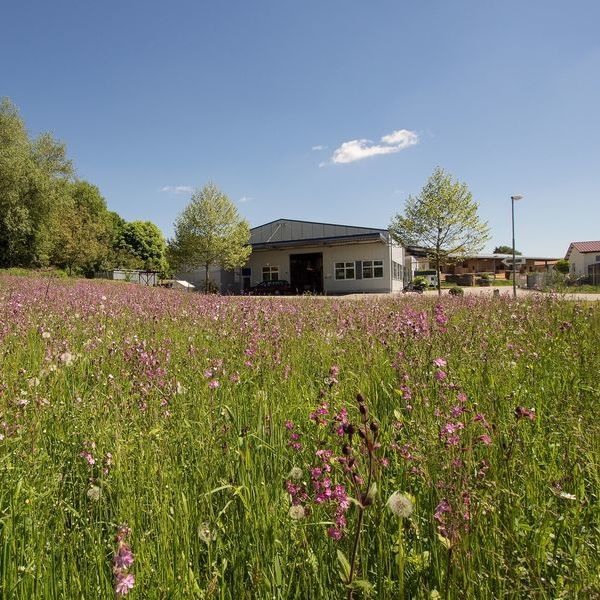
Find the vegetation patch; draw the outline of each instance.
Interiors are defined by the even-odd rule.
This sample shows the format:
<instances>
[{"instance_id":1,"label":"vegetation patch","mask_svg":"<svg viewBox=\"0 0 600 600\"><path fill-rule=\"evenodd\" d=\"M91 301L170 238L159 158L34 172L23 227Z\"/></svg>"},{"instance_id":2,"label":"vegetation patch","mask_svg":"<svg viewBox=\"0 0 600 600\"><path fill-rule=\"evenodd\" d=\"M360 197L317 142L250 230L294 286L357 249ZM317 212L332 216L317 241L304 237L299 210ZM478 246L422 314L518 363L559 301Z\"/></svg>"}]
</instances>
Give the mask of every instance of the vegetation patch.
<instances>
[{"instance_id":1,"label":"vegetation patch","mask_svg":"<svg viewBox=\"0 0 600 600\"><path fill-rule=\"evenodd\" d=\"M598 596L600 453L598 365L600 358L600 308L544 296L517 302L507 298L405 296L356 300L224 297L121 284L2 275L0 282L0 597L17 599L90 598L348 599L369 598L592 598Z\"/></svg>"}]
</instances>

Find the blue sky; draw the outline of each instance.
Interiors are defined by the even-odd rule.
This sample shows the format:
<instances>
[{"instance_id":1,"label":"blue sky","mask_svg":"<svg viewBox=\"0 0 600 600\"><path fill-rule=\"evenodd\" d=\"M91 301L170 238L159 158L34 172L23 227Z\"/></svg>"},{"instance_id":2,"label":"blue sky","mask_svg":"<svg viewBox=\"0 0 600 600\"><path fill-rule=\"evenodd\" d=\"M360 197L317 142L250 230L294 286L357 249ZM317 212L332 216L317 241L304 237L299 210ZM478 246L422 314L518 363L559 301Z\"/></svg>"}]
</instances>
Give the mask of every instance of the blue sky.
<instances>
[{"instance_id":1,"label":"blue sky","mask_svg":"<svg viewBox=\"0 0 600 600\"><path fill-rule=\"evenodd\" d=\"M437 164L470 186L483 218L490 222L493 238L486 248L510 243L510 195L520 193L527 197L516 206L516 246L526 254L563 256L570 241L600 239L600 5L599 1L514 0L493 1L281 0L156 1L13 0L3 4L0 43L0 96L9 96L18 107L32 135L49 130L66 144L79 176L99 186L110 207L129 220L153 220L170 236L174 219L190 199L190 190L212 180L230 197L253 226L281 217L386 228L409 194L417 194Z\"/></svg>"}]
</instances>

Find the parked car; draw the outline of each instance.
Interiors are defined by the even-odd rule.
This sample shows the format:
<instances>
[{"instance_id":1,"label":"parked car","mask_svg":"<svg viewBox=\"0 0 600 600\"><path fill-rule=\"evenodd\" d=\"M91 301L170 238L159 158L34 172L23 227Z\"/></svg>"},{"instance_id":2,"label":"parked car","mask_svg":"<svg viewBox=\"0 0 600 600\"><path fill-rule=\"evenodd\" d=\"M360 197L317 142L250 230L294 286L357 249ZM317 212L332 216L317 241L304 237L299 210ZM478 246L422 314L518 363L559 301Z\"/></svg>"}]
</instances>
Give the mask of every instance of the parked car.
<instances>
[{"instance_id":1,"label":"parked car","mask_svg":"<svg viewBox=\"0 0 600 600\"><path fill-rule=\"evenodd\" d=\"M421 294L423 293L425 288L426 288L426 284L421 283L417 282L417 283L410 282L410 283L403 287L403 293L412 292L419 293L417 294Z\"/></svg>"},{"instance_id":2,"label":"parked car","mask_svg":"<svg viewBox=\"0 0 600 600\"><path fill-rule=\"evenodd\" d=\"M293 293L293 290L289 282L285 280L272 280L270 281L263 281L256 285L249 288L247 293L250 295L289 295Z\"/></svg>"}]
</instances>

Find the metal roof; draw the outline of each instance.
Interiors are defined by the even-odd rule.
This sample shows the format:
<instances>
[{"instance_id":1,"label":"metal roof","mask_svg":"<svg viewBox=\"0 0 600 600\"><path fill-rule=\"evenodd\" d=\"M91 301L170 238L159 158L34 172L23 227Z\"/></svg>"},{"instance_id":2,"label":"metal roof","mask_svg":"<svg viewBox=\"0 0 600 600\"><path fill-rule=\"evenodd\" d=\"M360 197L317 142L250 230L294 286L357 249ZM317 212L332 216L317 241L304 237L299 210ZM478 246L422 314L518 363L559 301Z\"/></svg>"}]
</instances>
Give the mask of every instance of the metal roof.
<instances>
[{"instance_id":1,"label":"metal roof","mask_svg":"<svg viewBox=\"0 0 600 600\"><path fill-rule=\"evenodd\" d=\"M326 245L324 246L338 245L350 243L362 243L377 242L388 243L387 237L382 232L377 233L370 233L327 237L300 239L302 240L289 240L255 243L251 244L253 250L270 249L293 247Z\"/></svg>"},{"instance_id":2,"label":"metal roof","mask_svg":"<svg viewBox=\"0 0 600 600\"><path fill-rule=\"evenodd\" d=\"M374 229L382 232L386 232L389 230L384 228L384 229L373 227L369 227L352 225L335 223L320 222L294 219L283 218L279 218L274 220L251 228L250 231L276 223L283 221L287 221L295 223L305 223L309 224L330 226L349 227L363 229L374 230Z\"/></svg>"}]
</instances>

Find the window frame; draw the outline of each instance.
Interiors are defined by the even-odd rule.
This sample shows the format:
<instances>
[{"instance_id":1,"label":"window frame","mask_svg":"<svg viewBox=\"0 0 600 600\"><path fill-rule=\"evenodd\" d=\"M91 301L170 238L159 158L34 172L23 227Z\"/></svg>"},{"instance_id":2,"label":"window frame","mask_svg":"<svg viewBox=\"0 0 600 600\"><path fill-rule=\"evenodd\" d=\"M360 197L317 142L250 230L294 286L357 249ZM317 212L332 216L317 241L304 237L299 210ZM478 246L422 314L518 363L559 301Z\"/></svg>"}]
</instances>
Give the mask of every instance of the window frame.
<instances>
[{"instance_id":1,"label":"window frame","mask_svg":"<svg viewBox=\"0 0 600 600\"><path fill-rule=\"evenodd\" d=\"M274 281L280 279L279 274L279 265L264 265L261 270L262 276L262 281ZM265 276L268 275L268 278Z\"/></svg>"},{"instance_id":2,"label":"window frame","mask_svg":"<svg viewBox=\"0 0 600 600\"><path fill-rule=\"evenodd\" d=\"M384 259L371 259L369 260L362 260L362 279L384 279ZM365 264L369 265L367 267L370 271L371 275L365 275ZM375 275L375 269L381 269L381 275ZM378 262L380 264L374 264Z\"/></svg>"},{"instance_id":3,"label":"window frame","mask_svg":"<svg viewBox=\"0 0 600 600\"><path fill-rule=\"evenodd\" d=\"M349 281L356 280L356 261L335 261L334 264L334 280L339 281ZM344 277L338 277L338 269L343 269ZM353 276L349 277L347 276L348 270L352 270ZM342 267L338 267L338 265L343 265Z\"/></svg>"}]
</instances>

